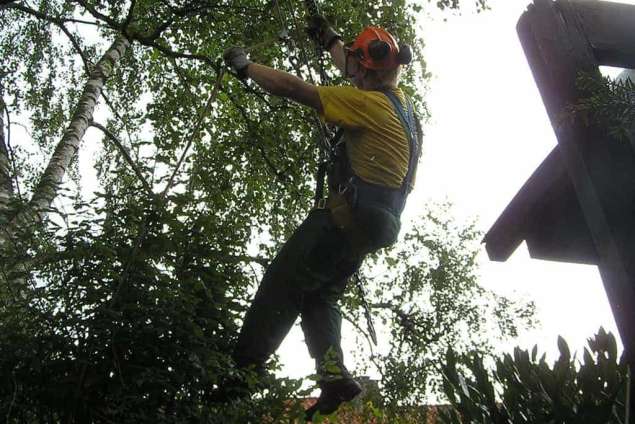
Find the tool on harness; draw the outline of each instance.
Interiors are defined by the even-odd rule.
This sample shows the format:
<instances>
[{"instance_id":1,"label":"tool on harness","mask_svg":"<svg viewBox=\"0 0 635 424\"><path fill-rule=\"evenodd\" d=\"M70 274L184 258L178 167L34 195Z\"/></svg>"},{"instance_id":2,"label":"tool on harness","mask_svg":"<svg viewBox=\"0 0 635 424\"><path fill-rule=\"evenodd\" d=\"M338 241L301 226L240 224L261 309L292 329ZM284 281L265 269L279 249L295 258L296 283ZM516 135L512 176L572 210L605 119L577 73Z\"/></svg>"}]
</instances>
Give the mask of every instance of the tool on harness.
<instances>
[{"instance_id":1,"label":"tool on harness","mask_svg":"<svg viewBox=\"0 0 635 424\"><path fill-rule=\"evenodd\" d=\"M335 153L342 139L344 130L340 128L329 142L331 149L331 153L329 156L328 160L324 160L319 163L316 178L316 188L314 198L314 208L319 209L325 208L326 203L326 199L324 191L326 176L330 168L335 157Z\"/></svg>"}]
</instances>

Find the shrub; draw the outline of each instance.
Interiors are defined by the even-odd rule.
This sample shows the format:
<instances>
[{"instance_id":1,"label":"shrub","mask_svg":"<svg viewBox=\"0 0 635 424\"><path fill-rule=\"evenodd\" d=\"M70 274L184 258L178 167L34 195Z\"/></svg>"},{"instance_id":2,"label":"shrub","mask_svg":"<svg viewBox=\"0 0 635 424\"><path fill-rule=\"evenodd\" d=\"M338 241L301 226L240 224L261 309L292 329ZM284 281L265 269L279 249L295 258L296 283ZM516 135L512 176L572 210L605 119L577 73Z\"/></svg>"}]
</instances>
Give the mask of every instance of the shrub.
<instances>
[{"instance_id":1,"label":"shrub","mask_svg":"<svg viewBox=\"0 0 635 424\"><path fill-rule=\"evenodd\" d=\"M558 340L560 356L550 367L543 354L539 359L537 345L530 352L516 348L513 355L507 354L496 360L495 372L488 371L479 355L457 356L450 348L444 367L444 391L454 407L442 414L441 421L446 424L459 424L478 423L483 424L558 423L615 424L624 422L627 368L623 361L618 361L616 338L601 328L595 336L588 340L588 349L584 348L583 359L581 363L571 354L568 345L561 336Z\"/></svg>"}]
</instances>

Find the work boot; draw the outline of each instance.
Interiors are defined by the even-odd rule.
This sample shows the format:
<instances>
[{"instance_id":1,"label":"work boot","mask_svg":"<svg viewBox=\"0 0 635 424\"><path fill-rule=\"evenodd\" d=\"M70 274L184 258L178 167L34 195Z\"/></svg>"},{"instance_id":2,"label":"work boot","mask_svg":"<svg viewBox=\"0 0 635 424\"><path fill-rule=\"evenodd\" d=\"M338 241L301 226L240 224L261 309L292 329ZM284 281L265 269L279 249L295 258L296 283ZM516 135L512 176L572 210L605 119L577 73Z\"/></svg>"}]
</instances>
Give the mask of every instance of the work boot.
<instances>
[{"instance_id":1,"label":"work boot","mask_svg":"<svg viewBox=\"0 0 635 424\"><path fill-rule=\"evenodd\" d=\"M340 379L320 382L321 392L317 402L311 407L305 411L305 417L306 421L312 421L313 415L319 411L321 415L327 415L336 411L342 403L352 400L361 393L362 389L359 383L349 376L346 376Z\"/></svg>"}]
</instances>

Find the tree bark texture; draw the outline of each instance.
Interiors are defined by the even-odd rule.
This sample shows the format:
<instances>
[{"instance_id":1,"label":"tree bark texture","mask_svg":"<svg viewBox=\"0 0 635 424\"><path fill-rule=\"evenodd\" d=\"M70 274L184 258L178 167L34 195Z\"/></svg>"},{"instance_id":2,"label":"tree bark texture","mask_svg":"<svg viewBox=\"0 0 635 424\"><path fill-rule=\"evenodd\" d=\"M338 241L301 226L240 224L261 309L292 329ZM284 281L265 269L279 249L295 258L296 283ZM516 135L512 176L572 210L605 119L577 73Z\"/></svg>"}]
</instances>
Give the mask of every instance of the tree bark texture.
<instances>
[{"instance_id":1,"label":"tree bark texture","mask_svg":"<svg viewBox=\"0 0 635 424\"><path fill-rule=\"evenodd\" d=\"M78 150L81 141L92 120L94 111L106 81L130 44L125 37L119 36L96 65L91 73L70 123L62 138L56 147L47 167L38 183L26 212L16 217L12 224L19 225L30 222L34 219L43 219L58 193L58 189L71 162Z\"/></svg>"},{"instance_id":2,"label":"tree bark texture","mask_svg":"<svg viewBox=\"0 0 635 424\"><path fill-rule=\"evenodd\" d=\"M4 125L5 107L6 107L0 91L0 222L6 211L10 200L13 194L13 187L11 177L11 169L7 143L5 139Z\"/></svg>"}]
</instances>

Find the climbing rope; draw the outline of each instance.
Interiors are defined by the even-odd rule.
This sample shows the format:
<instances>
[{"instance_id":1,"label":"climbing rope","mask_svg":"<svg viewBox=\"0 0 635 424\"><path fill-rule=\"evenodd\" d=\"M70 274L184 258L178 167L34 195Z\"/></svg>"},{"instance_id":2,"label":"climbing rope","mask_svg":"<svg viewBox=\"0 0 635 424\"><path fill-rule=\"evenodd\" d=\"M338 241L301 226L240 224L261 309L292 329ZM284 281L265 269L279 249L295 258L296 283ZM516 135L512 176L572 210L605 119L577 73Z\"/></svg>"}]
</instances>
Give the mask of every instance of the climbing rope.
<instances>
[{"instance_id":1,"label":"climbing rope","mask_svg":"<svg viewBox=\"0 0 635 424\"><path fill-rule=\"evenodd\" d=\"M189 137L185 147L165 187L160 196L160 200L164 200L166 198L168 190L172 187L175 178L194 140L198 135L199 133L205 118L209 113L212 105L216 99L220 88L225 71L225 67L223 66L222 59L219 59L216 64L217 70L217 77L213 89L209 96L207 101L199 114L197 121Z\"/></svg>"},{"instance_id":2,"label":"climbing rope","mask_svg":"<svg viewBox=\"0 0 635 424\"><path fill-rule=\"evenodd\" d=\"M292 43L298 53L299 59L306 68L308 72L308 79L311 84L316 85L328 85L329 81L325 71L324 65L321 59L323 55L323 51L317 42L316 44L316 56L318 64L318 70L320 77L320 81L315 80L311 72L311 64L304 44L296 41ZM334 153L330 140L334 137L324 123L320 119L317 111L313 111L312 116L315 124L319 129L319 135L318 144L321 148L320 155L320 160L327 158L331 158ZM289 11L295 30L296 35L304 32L299 29L304 27L298 22L296 10L289 1ZM286 24L282 18L278 2L276 2L279 18L284 28L288 31ZM295 68L297 76L304 79L299 68ZM316 9L308 9L311 11Z\"/></svg>"},{"instance_id":3,"label":"climbing rope","mask_svg":"<svg viewBox=\"0 0 635 424\"><path fill-rule=\"evenodd\" d=\"M194 140L199 134L206 116L208 116L212 106L215 101L220 89L225 71L222 58L217 60L216 65L217 76L211 92L205 104L201 110L183 151L164 189L156 199L156 206L157 210L161 210L164 206L167 199L167 193L173 185L180 168ZM112 307L117 303L120 294L123 288L127 283L128 277L132 263L131 259L136 257L138 252L149 232L150 218L150 213L146 213L146 215L141 223L141 229L135 240L129 259L125 265L118 285L109 303Z\"/></svg>"}]
</instances>

